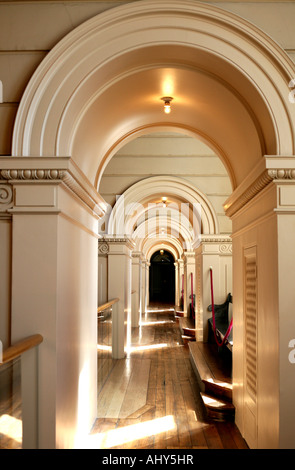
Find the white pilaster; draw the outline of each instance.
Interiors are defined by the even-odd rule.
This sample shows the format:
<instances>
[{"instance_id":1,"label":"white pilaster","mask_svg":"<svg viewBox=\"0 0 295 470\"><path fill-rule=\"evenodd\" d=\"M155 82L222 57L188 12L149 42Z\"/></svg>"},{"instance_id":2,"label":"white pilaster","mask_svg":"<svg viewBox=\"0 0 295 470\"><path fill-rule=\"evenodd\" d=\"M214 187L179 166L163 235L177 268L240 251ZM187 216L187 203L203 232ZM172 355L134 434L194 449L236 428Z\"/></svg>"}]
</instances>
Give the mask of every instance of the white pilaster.
<instances>
[{"instance_id":1,"label":"white pilaster","mask_svg":"<svg viewBox=\"0 0 295 470\"><path fill-rule=\"evenodd\" d=\"M131 327L138 327L139 325L142 312L141 294L142 274L142 254L139 252L133 252L132 255L132 299L131 322Z\"/></svg>"},{"instance_id":2,"label":"white pilaster","mask_svg":"<svg viewBox=\"0 0 295 470\"><path fill-rule=\"evenodd\" d=\"M124 357L129 346L131 337L131 264L132 262L131 253L134 246L129 238L119 237L104 237L109 246L108 261L108 299L111 300L115 298L119 299L115 309L116 315L113 314L112 325L115 340L116 344L113 344L113 357L119 359Z\"/></svg>"},{"instance_id":3,"label":"white pilaster","mask_svg":"<svg viewBox=\"0 0 295 470\"><path fill-rule=\"evenodd\" d=\"M195 264L196 266L195 254L192 250L192 252L185 251L183 255L184 267L184 307L183 309L185 316L189 316L189 311L191 299L190 300L191 292L191 276L193 276L193 295L195 295L194 287L195 283Z\"/></svg>"},{"instance_id":4,"label":"white pilaster","mask_svg":"<svg viewBox=\"0 0 295 470\"><path fill-rule=\"evenodd\" d=\"M12 247L12 216L8 211L13 205L13 193L11 185L0 180L0 241L1 239L0 248L0 313L0 338L1 344L4 349L10 346L11 342L11 279Z\"/></svg>"},{"instance_id":5,"label":"white pilaster","mask_svg":"<svg viewBox=\"0 0 295 470\"><path fill-rule=\"evenodd\" d=\"M11 344L37 333L43 336L43 343L38 346L38 360L34 360L35 354L27 354L22 365L23 385L24 411L24 431L36 437L34 443L24 434L24 445L41 448L74 448L78 437L89 432L96 417L97 409L97 321L96 317L97 299L97 232L98 218L103 215L102 200L73 162L68 157L52 158L8 158L0 158L0 178L2 183L11 187L13 194L13 205L8 211L12 219L12 244L11 331ZM34 390L29 390L36 382L38 386L37 399L28 404L27 398L33 396ZM29 406L36 406L31 415L35 417L28 426L26 421L30 415ZM32 430L32 423L36 423L36 429Z\"/></svg>"},{"instance_id":6,"label":"white pilaster","mask_svg":"<svg viewBox=\"0 0 295 470\"><path fill-rule=\"evenodd\" d=\"M174 263L175 271L175 306L179 306L179 269L178 262L176 262Z\"/></svg>"},{"instance_id":7,"label":"white pilaster","mask_svg":"<svg viewBox=\"0 0 295 470\"><path fill-rule=\"evenodd\" d=\"M179 293L179 297L178 304L183 311L184 307L184 263L183 259L179 259L177 260L178 266L178 273L179 289L178 287Z\"/></svg>"},{"instance_id":8,"label":"white pilaster","mask_svg":"<svg viewBox=\"0 0 295 470\"><path fill-rule=\"evenodd\" d=\"M232 242L230 237L225 235L201 235L199 247L195 250L196 254L196 275L194 287L196 297L195 304L197 339L203 341L207 341L208 337L208 319L212 316L212 312L208 312L208 307L211 303L210 267L212 267L213 273L214 303L219 304L225 302L227 295L232 292Z\"/></svg>"},{"instance_id":9,"label":"white pilaster","mask_svg":"<svg viewBox=\"0 0 295 470\"><path fill-rule=\"evenodd\" d=\"M104 238L98 240L98 297L97 302L98 306L103 304L108 301L108 286L107 282L108 278L108 253L109 247Z\"/></svg>"},{"instance_id":10,"label":"white pilaster","mask_svg":"<svg viewBox=\"0 0 295 470\"><path fill-rule=\"evenodd\" d=\"M141 291L141 303L142 315L145 314L147 306L147 299L146 295L147 283L147 261L146 259L142 259L142 272Z\"/></svg>"}]
</instances>

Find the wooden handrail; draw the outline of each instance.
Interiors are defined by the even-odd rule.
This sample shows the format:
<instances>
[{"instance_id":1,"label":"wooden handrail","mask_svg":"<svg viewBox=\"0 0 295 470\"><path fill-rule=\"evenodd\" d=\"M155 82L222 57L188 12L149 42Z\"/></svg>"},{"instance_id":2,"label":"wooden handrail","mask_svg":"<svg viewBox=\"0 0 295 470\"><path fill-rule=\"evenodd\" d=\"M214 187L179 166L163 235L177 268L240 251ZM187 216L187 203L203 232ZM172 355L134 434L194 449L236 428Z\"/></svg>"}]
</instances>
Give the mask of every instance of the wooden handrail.
<instances>
[{"instance_id":1,"label":"wooden handrail","mask_svg":"<svg viewBox=\"0 0 295 470\"><path fill-rule=\"evenodd\" d=\"M43 342L43 336L39 334L35 334L22 340L7 348L7 349L3 351L3 356L1 365L13 360L28 350L38 345Z\"/></svg>"},{"instance_id":2,"label":"wooden handrail","mask_svg":"<svg viewBox=\"0 0 295 470\"><path fill-rule=\"evenodd\" d=\"M97 309L97 313L99 313L109 308L113 305L119 301L119 298L115 298L115 299L109 301L104 304L100 305Z\"/></svg>"}]
</instances>

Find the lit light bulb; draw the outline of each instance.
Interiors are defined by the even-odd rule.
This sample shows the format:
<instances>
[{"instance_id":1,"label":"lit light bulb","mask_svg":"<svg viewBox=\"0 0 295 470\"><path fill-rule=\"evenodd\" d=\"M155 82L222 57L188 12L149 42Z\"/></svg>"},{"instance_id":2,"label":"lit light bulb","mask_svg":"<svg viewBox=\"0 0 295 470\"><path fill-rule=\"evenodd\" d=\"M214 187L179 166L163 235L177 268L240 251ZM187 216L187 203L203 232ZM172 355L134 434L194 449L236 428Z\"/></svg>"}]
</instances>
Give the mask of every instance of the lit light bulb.
<instances>
[{"instance_id":1,"label":"lit light bulb","mask_svg":"<svg viewBox=\"0 0 295 470\"><path fill-rule=\"evenodd\" d=\"M166 102L164 105L164 111L167 115L168 114L171 112L171 107L169 102Z\"/></svg>"},{"instance_id":2,"label":"lit light bulb","mask_svg":"<svg viewBox=\"0 0 295 470\"><path fill-rule=\"evenodd\" d=\"M160 98L164 101L164 111L167 115L168 114L171 112L171 102L173 98L171 97L162 97L164 98Z\"/></svg>"}]
</instances>

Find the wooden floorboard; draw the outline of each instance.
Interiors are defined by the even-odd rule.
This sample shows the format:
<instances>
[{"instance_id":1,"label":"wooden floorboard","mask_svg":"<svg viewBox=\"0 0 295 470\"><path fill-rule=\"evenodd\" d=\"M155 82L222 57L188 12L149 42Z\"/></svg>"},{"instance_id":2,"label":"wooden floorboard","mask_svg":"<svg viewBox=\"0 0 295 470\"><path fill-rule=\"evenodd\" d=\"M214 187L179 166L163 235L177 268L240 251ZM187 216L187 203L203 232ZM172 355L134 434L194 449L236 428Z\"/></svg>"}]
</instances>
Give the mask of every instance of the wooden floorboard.
<instances>
[{"instance_id":1,"label":"wooden floorboard","mask_svg":"<svg viewBox=\"0 0 295 470\"><path fill-rule=\"evenodd\" d=\"M179 326L175 319L173 310L152 308L144 317L142 326L132 329L132 344L126 359L112 360L108 351L98 351L98 417L89 436L89 440L83 443L83 448L112 449L245 449L247 446L234 423L217 423L207 419L201 397L197 378L191 364L188 344L183 343ZM20 401L20 382L16 381L9 399L9 384L0 396L1 415L10 414L21 420ZM21 448L21 443L0 434L0 448Z\"/></svg>"},{"instance_id":2,"label":"wooden floorboard","mask_svg":"<svg viewBox=\"0 0 295 470\"><path fill-rule=\"evenodd\" d=\"M91 433L94 445L96 436L100 444L102 435L114 436L114 444L111 448L112 443L111 439L104 439L103 448L126 449L246 449L247 446L234 423L218 423L208 420L204 408L197 379L191 364L188 345L183 343L179 327L172 311L163 311L153 308L144 318L145 323L140 327L132 332L132 351L127 361L136 358L141 361L150 360L148 381L144 380L147 385L146 403L137 410L133 410L126 419L120 417L116 420L107 421L98 419ZM131 404L133 387L127 385ZM152 346L143 350L139 349L140 345ZM138 428L137 438L133 438L135 433ZM131 380L132 374L129 366Z\"/></svg>"}]
</instances>

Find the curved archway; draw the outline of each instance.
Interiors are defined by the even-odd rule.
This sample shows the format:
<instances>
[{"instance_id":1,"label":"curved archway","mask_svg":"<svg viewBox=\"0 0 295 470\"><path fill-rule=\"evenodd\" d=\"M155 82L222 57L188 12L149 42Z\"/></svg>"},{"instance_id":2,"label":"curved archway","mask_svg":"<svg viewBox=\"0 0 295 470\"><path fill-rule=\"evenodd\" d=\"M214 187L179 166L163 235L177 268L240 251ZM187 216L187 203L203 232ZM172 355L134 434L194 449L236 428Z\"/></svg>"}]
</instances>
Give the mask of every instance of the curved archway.
<instances>
[{"instance_id":1,"label":"curved archway","mask_svg":"<svg viewBox=\"0 0 295 470\"><path fill-rule=\"evenodd\" d=\"M192 233L188 227L189 222L187 218L182 224L177 221L168 221L166 215L162 217L155 217L147 223L143 222L134 232L132 236L135 242L138 251L143 251L146 240L150 240L153 244L167 240L174 240L178 242L181 247L181 250L192 250L193 245L199 240L201 234L198 234L196 239L193 238ZM177 213L177 218L179 218L179 213Z\"/></svg>"},{"instance_id":2,"label":"curved archway","mask_svg":"<svg viewBox=\"0 0 295 470\"><path fill-rule=\"evenodd\" d=\"M13 137L13 156L59 156L70 155L91 182L95 185L99 178L98 172L110 156L110 150L135 132L155 125L191 129L215 146L231 174L234 187L240 184L263 154L292 155L294 151L294 111L287 99L289 81L294 75L294 66L283 51L266 34L237 16L211 5L191 1L173 2L162 1L148 0L114 8L86 22L64 38L46 57L34 75L22 99L17 115ZM159 100L168 88L174 93L174 112L168 121L163 115ZM179 84L186 82L185 89Z\"/></svg>"},{"instance_id":3,"label":"curved archway","mask_svg":"<svg viewBox=\"0 0 295 470\"><path fill-rule=\"evenodd\" d=\"M125 191L125 192L117 201L109 217L107 230L109 234L132 234L137 223L142 217L144 222L147 222L146 213L161 209L161 198L164 194L168 197L167 206L167 210L175 211L176 215L174 222L181 224L181 219L189 221L186 225L187 230L192 230L191 235L185 239L191 239L192 244L196 238L197 239L201 232L205 234L215 234L219 233L219 226L217 217L213 208L207 197L198 190L190 183L184 179L170 176L155 176L140 181Z\"/></svg>"},{"instance_id":4,"label":"curved archway","mask_svg":"<svg viewBox=\"0 0 295 470\"><path fill-rule=\"evenodd\" d=\"M171 0L146 0L114 8L86 22L63 39L46 57L32 78L22 98L16 118L13 136L12 156L29 157L53 157L70 156L77 167L75 176L88 179L91 184L97 187L101 172L115 149L132 137L156 128L180 129L203 137L223 160L231 176L233 190L240 186L265 155L294 156L295 138L295 107L287 100L290 79L295 75L295 66L281 48L259 29L237 16L211 5L185 0L178 2ZM168 118L162 113L161 98L169 89L174 98L172 115ZM280 371L279 388L273 392L271 405L283 401L280 391L288 382L282 383L287 374ZM259 238L259 246L270 249L264 252L264 259L271 259L272 249L277 243L277 233L274 229L273 246ZM270 318L274 318L270 331L277 338L277 326L281 326L283 320L277 321L277 314L269 301L265 306L272 308ZM241 325L243 321L242 288L236 298L240 299L240 316L237 323ZM269 358L281 363L274 348ZM262 421L267 422L268 407L262 410ZM239 269L236 285L242 286L242 273ZM218 233L218 228L208 226L209 233ZM272 304L284 297L282 289ZM244 389L240 385L243 379L239 377L240 399ZM284 441L287 429L283 428L283 434L278 437ZM260 403L264 401L261 393L258 398ZM241 371L244 363L240 356ZM280 341L287 337L280 334ZM287 200L293 200L288 192ZM290 272L286 267L281 272Z\"/></svg>"},{"instance_id":5,"label":"curved archway","mask_svg":"<svg viewBox=\"0 0 295 470\"><path fill-rule=\"evenodd\" d=\"M169 238L168 240L160 240L154 241L146 240L146 242L143 248L143 253L147 260L149 262L154 253L163 249L170 252L174 258L176 260L180 258L182 254L183 251L181 246L178 240L173 239Z\"/></svg>"}]
</instances>

